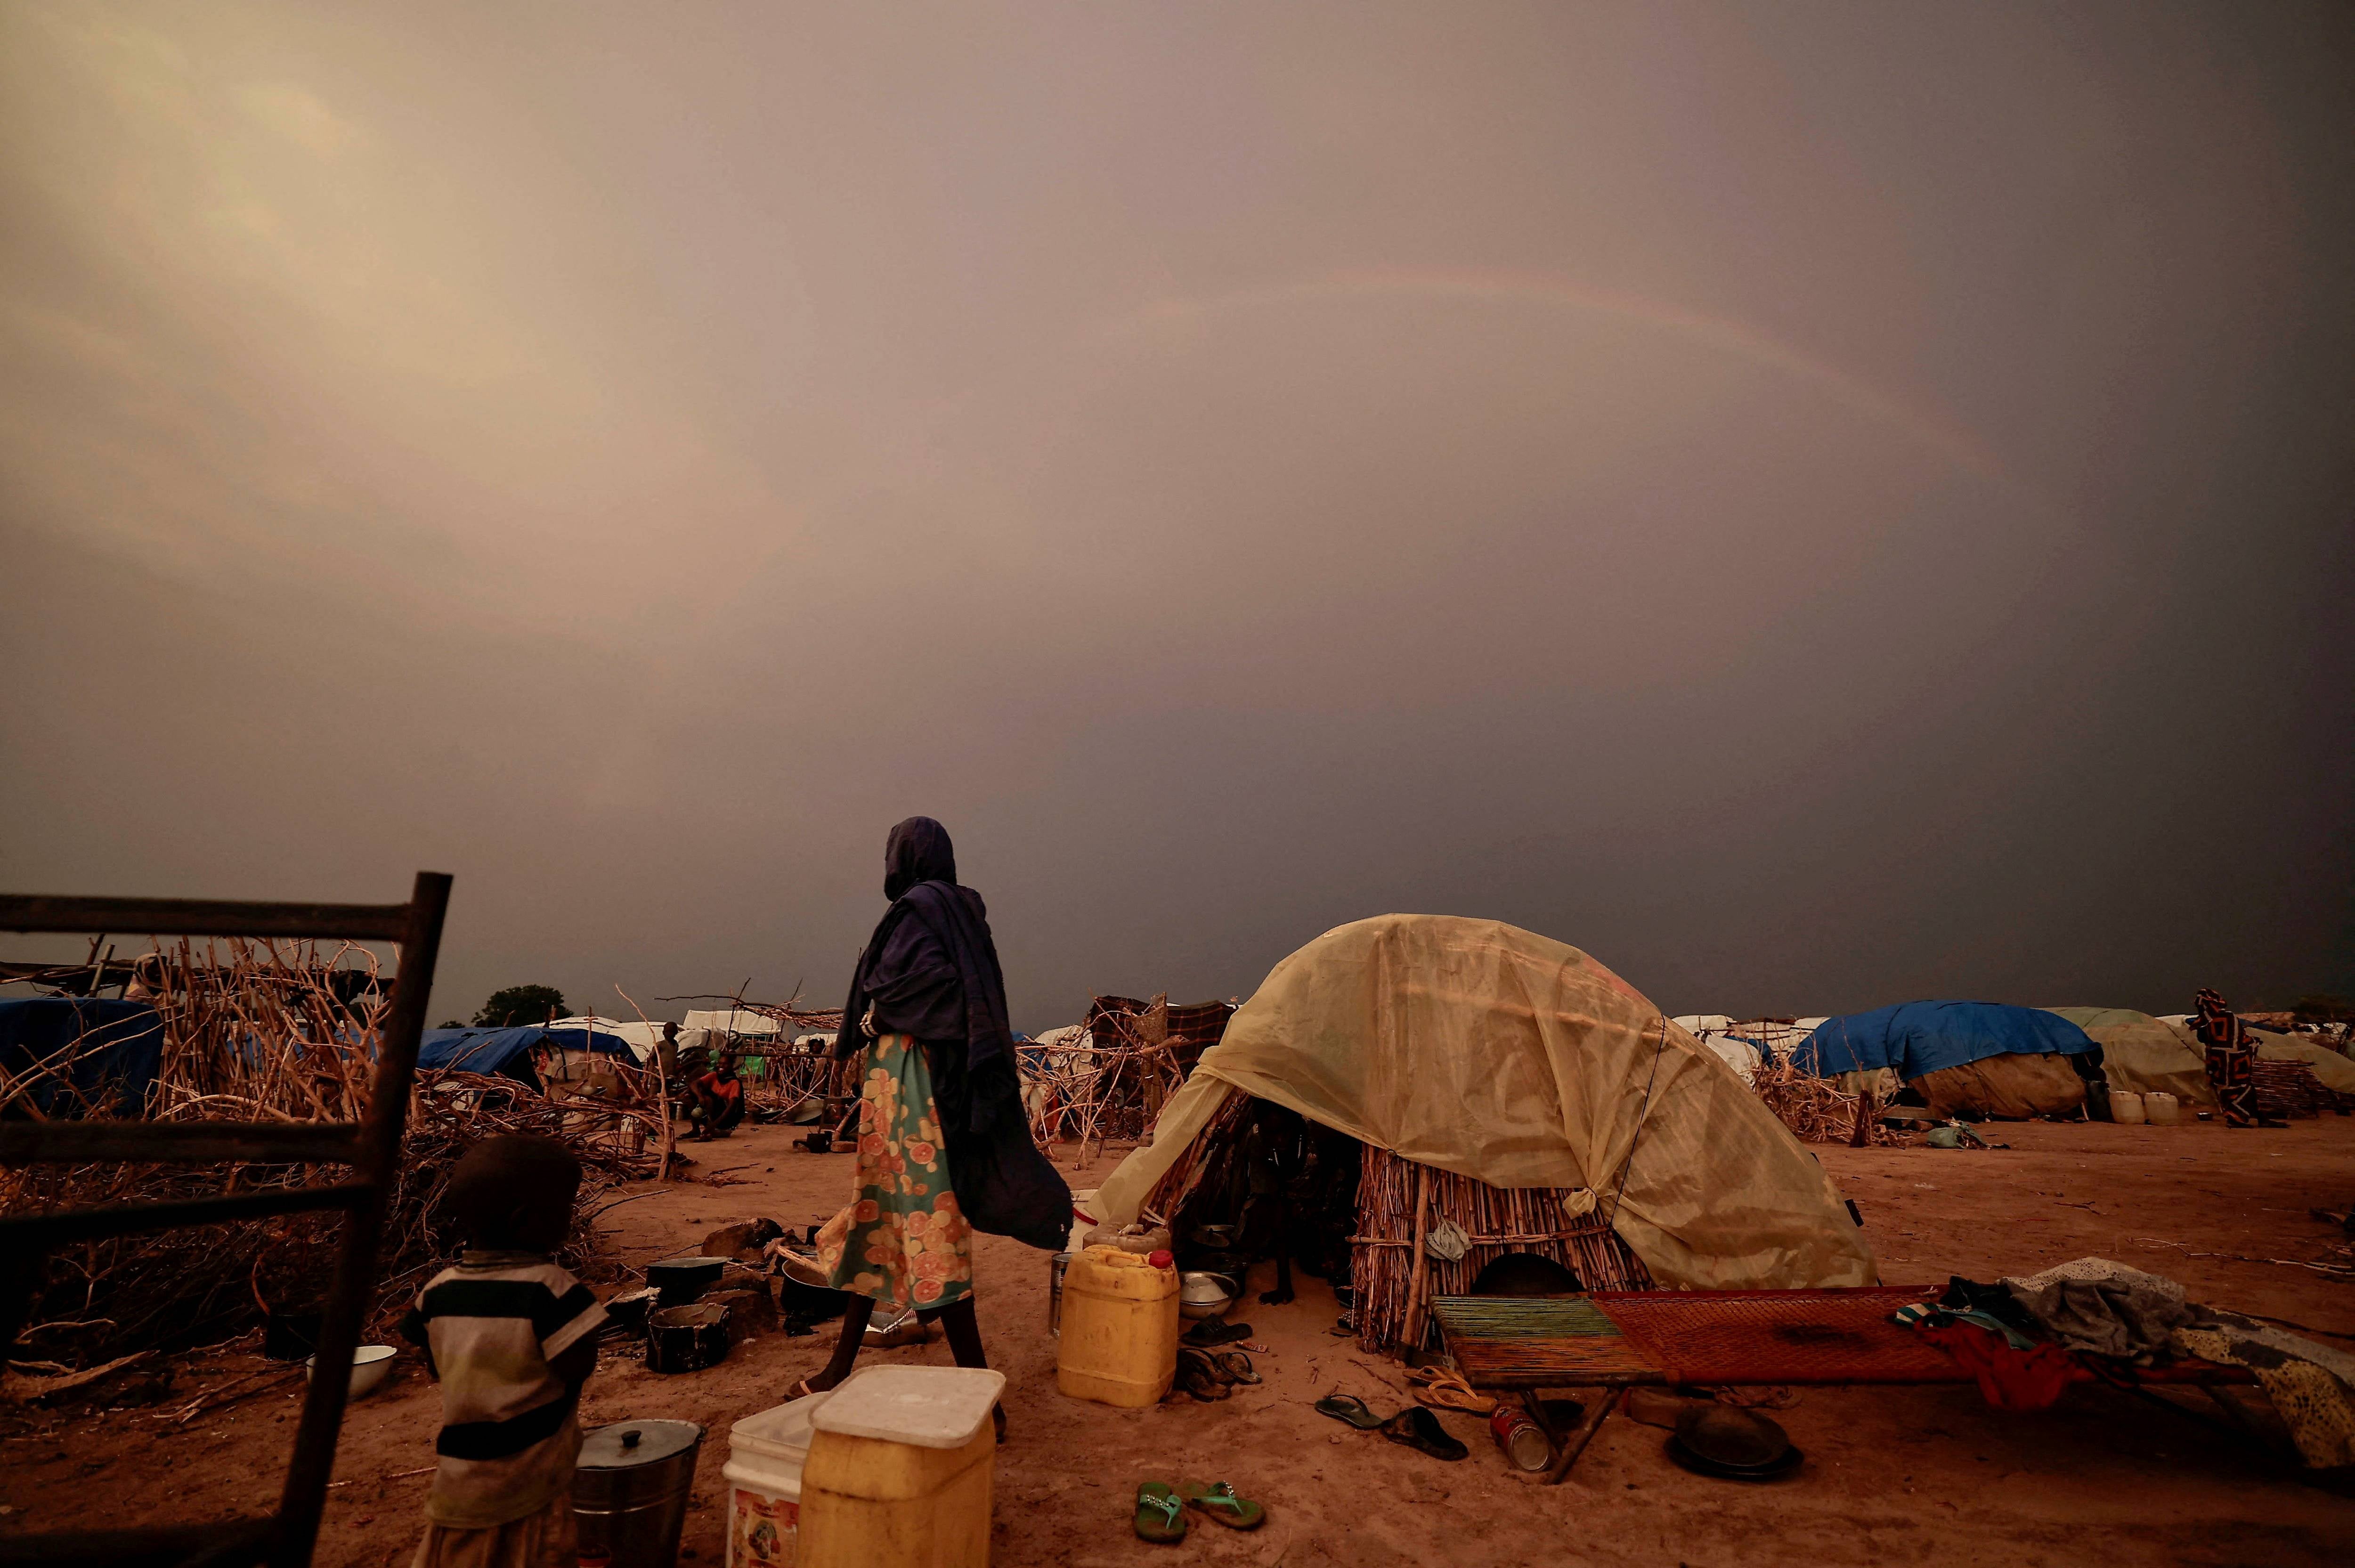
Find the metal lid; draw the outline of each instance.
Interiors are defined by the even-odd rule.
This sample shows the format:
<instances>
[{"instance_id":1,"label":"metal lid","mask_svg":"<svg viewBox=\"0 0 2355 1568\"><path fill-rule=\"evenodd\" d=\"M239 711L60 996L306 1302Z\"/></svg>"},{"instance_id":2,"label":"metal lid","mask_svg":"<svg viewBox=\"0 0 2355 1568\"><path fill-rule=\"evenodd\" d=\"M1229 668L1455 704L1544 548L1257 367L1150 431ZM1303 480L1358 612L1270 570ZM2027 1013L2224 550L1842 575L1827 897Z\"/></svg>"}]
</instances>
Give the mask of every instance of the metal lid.
<instances>
[{"instance_id":1,"label":"metal lid","mask_svg":"<svg viewBox=\"0 0 2355 1568\"><path fill-rule=\"evenodd\" d=\"M582 1469L617 1469L649 1464L670 1458L698 1445L705 1429L696 1423L667 1420L645 1420L614 1423L594 1428L585 1435L576 1467Z\"/></svg>"},{"instance_id":2,"label":"metal lid","mask_svg":"<svg viewBox=\"0 0 2355 1568\"><path fill-rule=\"evenodd\" d=\"M664 1275L697 1275L708 1273L717 1275L730 1260L725 1258L689 1254L657 1261L647 1265L646 1274L651 1278L658 1272Z\"/></svg>"}]
</instances>

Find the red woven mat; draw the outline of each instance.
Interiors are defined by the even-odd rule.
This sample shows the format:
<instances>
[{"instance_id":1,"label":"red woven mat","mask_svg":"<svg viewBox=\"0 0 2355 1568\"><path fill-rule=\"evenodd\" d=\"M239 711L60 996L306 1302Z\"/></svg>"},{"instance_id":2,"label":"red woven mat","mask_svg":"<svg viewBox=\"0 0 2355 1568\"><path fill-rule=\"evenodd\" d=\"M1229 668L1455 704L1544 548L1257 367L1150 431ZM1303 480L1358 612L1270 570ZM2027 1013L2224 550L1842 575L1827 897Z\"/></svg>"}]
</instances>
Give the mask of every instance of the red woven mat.
<instances>
[{"instance_id":1,"label":"red woven mat","mask_svg":"<svg viewBox=\"0 0 2355 1568\"><path fill-rule=\"evenodd\" d=\"M1676 1382L1700 1384L1935 1383L1971 1381L1971 1374L1936 1347L1888 1319L1889 1314L1907 1303L1936 1298L1937 1287L1879 1287L1836 1290L1597 1293L1590 1298L1622 1331L1629 1344Z\"/></svg>"}]
</instances>

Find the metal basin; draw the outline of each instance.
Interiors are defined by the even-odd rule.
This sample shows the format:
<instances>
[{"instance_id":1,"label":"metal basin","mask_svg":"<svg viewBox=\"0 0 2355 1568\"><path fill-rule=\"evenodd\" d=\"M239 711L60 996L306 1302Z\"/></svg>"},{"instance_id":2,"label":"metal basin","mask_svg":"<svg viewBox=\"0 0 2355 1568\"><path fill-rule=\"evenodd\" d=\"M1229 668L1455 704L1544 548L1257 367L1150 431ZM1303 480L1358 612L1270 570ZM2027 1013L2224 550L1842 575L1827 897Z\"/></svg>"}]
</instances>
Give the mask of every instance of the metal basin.
<instances>
[{"instance_id":1,"label":"metal basin","mask_svg":"<svg viewBox=\"0 0 2355 1568\"><path fill-rule=\"evenodd\" d=\"M1179 1298L1181 1317L1189 1319L1203 1319L1223 1313L1233 1302L1240 1291L1237 1282L1228 1275L1203 1271L1189 1271L1181 1274Z\"/></svg>"}]
</instances>

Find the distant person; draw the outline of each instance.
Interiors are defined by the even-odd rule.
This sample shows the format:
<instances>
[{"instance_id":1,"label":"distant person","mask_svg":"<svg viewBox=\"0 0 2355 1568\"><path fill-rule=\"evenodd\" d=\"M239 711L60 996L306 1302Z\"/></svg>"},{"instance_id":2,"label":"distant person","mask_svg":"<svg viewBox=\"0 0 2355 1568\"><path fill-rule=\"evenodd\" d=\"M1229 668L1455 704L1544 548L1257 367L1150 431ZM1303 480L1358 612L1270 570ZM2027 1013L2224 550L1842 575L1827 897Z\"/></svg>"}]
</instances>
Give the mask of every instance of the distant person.
<instances>
[{"instance_id":1,"label":"distant person","mask_svg":"<svg viewBox=\"0 0 2355 1568\"><path fill-rule=\"evenodd\" d=\"M442 1424L435 1445L439 1461L424 1504L428 1526L411 1568L575 1568L579 1546L570 1493L581 1437L575 1417L581 1389L595 1368L595 1337L607 1314L584 1285L551 1259L568 1234L582 1171L572 1154L552 1139L507 1134L478 1142L456 1162L442 1206L465 1245L458 1264L432 1278L401 1325L404 1336L425 1348L429 1368L442 1386Z\"/></svg>"},{"instance_id":2,"label":"distant person","mask_svg":"<svg viewBox=\"0 0 2355 1568\"><path fill-rule=\"evenodd\" d=\"M972 1232L975 1228L1053 1252L1062 1247L1072 1218L1069 1187L1031 1139L1021 1101L1002 974L981 895L959 884L947 830L932 818L913 817L896 825L887 839L884 893L892 902L858 963L836 1046L837 1055L859 1054L860 1102L855 1200L819 1233L820 1262L850 1303L828 1366L796 1387L795 1394L831 1389L851 1371L876 1302L913 1307L926 1321L939 1321L959 1366L986 1367L973 1296Z\"/></svg>"},{"instance_id":3,"label":"distant person","mask_svg":"<svg viewBox=\"0 0 2355 1568\"><path fill-rule=\"evenodd\" d=\"M731 1049L722 1049L713 1064L690 1077L687 1087L691 1101L687 1112L697 1137L707 1139L728 1136L741 1121L745 1112L744 1086L736 1070L736 1055Z\"/></svg>"},{"instance_id":4,"label":"distant person","mask_svg":"<svg viewBox=\"0 0 2355 1568\"><path fill-rule=\"evenodd\" d=\"M2286 1126L2287 1123L2258 1115L2254 1106L2254 1048L2246 1027L2215 990L2203 988L2197 993L2194 1018L2195 1030L2204 1051L2207 1079L2215 1093L2228 1126Z\"/></svg>"}]
</instances>

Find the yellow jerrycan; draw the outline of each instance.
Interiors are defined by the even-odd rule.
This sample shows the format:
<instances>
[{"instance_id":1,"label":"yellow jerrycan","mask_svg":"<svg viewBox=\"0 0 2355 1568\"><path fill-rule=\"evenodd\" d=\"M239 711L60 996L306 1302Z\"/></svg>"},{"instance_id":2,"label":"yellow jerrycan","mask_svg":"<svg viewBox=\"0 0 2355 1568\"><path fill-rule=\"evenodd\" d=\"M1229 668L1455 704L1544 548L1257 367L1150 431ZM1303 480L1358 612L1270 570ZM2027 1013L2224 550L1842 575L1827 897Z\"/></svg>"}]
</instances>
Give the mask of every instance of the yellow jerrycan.
<instances>
[{"instance_id":1,"label":"yellow jerrycan","mask_svg":"<svg viewBox=\"0 0 2355 1568\"><path fill-rule=\"evenodd\" d=\"M1179 1323L1178 1277L1168 1252L1142 1255L1102 1244L1087 1247L1072 1261L1065 1275L1058 1349L1057 1387L1066 1395L1126 1408L1149 1408L1167 1395L1174 1378Z\"/></svg>"},{"instance_id":2,"label":"yellow jerrycan","mask_svg":"<svg viewBox=\"0 0 2355 1568\"><path fill-rule=\"evenodd\" d=\"M847 1378L812 1416L813 1435L801 1478L797 1568L987 1568L996 1446L990 1413L1006 1383L1003 1373L985 1369L891 1366L864 1369Z\"/></svg>"}]
</instances>

